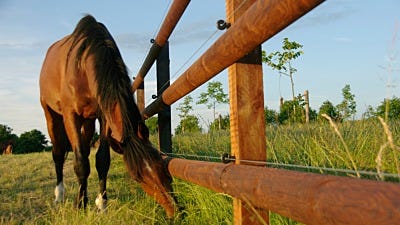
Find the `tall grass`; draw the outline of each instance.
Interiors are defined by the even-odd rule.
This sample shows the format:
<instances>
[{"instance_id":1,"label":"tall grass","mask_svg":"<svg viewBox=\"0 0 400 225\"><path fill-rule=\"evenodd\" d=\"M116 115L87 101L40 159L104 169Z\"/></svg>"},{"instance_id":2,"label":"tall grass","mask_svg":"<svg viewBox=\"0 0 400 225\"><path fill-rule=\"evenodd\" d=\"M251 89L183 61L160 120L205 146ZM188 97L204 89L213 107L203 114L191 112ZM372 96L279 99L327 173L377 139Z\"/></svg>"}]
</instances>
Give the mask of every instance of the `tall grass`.
<instances>
[{"instance_id":1,"label":"tall grass","mask_svg":"<svg viewBox=\"0 0 400 225\"><path fill-rule=\"evenodd\" d=\"M317 167L322 167L353 170L358 171L364 170L369 171L377 171L377 166L376 159L382 146L387 142L387 136L385 135L384 128L378 120L369 120L367 121L355 121L336 124L337 131L329 124L324 125L316 124L305 125L286 127L273 127L267 128L267 146L268 158L271 162L293 164ZM398 157L394 150L388 146L382 155L381 170L387 173L399 173L396 163ZM393 132L393 145L400 146L400 130L399 132L400 121L393 121L388 124L388 128Z\"/></svg>"},{"instance_id":2,"label":"tall grass","mask_svg":"<svg viewBox=\"0 0 400 225\"><path fill-rule=\"evenodd\" d=\"M55 173L51 153L36 153L23 155L0 155L0 224L136 224L232 224L232 198L175 178L173 186L179 201L185 208L182 214L171 220L166 219L163 209L144 193L138 185L132 181L126 171L121 156L113 153L108 183L109 207L107 213L100 213L95 209L94 202L98 189L98 183L97 174L94 165L94 154L91 155L91 174L89 178L89 207L85 210L75 210L72 203L78 189L75 175L72 166L72 152L68 156L64 169L66 190L66 203L59 205L54 205ZM379 172L380 176L367 177L371 179L398 181L398 179L384 177L386 173L398 173L400 137L400 121L393 121L386 124L378 120L347 122L335 125L337 130L329 124L318 124L283 126L267 126L267 161L275 163L354 170L361 171L365 170ZM211 156L210 160L230 151L230 141L229 132L223 131L210 134L187 134L172 137L174 153ZM271 212L270 217L270 224L301 224ZM326 171L316 171L312 172L326 173ZM151 138L156 143L156 137Z\"/></svg>"}]
</instances>

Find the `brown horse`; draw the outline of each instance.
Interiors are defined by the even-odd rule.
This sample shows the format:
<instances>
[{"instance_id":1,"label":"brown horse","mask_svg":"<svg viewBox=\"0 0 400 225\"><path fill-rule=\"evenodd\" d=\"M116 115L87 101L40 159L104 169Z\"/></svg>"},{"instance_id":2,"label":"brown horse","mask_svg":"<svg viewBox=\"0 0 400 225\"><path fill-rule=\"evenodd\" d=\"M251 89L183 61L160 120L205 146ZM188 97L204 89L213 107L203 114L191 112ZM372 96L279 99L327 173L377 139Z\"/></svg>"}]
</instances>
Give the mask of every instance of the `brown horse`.
<instances>
[{"instance_id":1,"label":"brown horse","mask_svg":"<svg viewBox=\"0 0 400 225\"><path fill-rule=\"evenodd\" d=\"M146 193L155 198L156 201L164 207L168 217L172 217L176 210L176 203L172 194L171 177L159 152L151 144L148 138L148 130L144 123L131 93L131 83L124 62L113 38L104 25L98 22L92 16L88 15L80 20L72 34L65 37L52 45L49 49L43 64L40 76L40 100L47 122L47 127L53 146L52 152L57 176L57 185L55 190L56 202L62 201L64 196L63 173L63 166L66 154L71 148L74 153L74 169L79 182L79 190L75 203L76 207L86 206L88 201L87 194L87 181L90 171L89 161L90 143L94 133L96 118L100 124L100 143L96 156L96 167L99 179L100 192L95 202L99 209L105 209L107 200L106 187L106 181L110 163L110 146L117 152L122 154L127 168L132 178L139 182Z\"/></svg>"},{"instance_id":2,"label":"brown horse","mask_svg":"<svg viewBox=\"0 0 400 225\"><path fill-rule=\"evenodd\" d=\"M8 144L6 148L4 149L3 154L4 155L8 155L12 154L13 146L12 144Z\"/></svg>"}]
</instances>

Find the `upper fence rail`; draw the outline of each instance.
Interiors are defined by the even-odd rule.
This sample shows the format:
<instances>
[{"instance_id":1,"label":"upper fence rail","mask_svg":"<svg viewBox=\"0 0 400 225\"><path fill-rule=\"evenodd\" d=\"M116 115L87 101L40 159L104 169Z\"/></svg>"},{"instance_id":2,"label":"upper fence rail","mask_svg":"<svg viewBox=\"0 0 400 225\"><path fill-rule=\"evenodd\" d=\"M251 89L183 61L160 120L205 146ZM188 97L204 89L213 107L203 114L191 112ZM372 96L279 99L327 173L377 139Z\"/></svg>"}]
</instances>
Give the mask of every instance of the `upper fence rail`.
<instances>
[{"instance_id":1,"label":"upper fence rail","mask_svg":"<svg viewBox=\"0 0 400 225\"><path fill-rule=\"evenodd\" d=\"M323 2L323 0L261 0L254 3L243 15L240 19L236 22L196 61L168 88L162 94L158 99L153 102L144 110L143 114L144 118L149 118L163 109L165 105L170 105L186 95L253 50L258 46Z\"/></svg>"},{"instance_id":2,"label":"upper fence rail","mask_svg":"<svg viewBox=\"0 0 400 225\"><path fill-rule=\"evenodd\" d=\"M254 209L264 208L307 224L398 224L400 220L400 188L397 184L307 173L244 165L203 162L173 158L169 160L168 168L172 175L219 192L223 192L241 200ZM324 0L259 0L254 3L221 37L168 88L152 103L142 113L147 118L162 110L164 106L172 104L192 91L238 60L321 3ZM138 76L142 81L145 73L140 72Z\"/></svg>"},{"instance_id":3,"label":"upper fence rail","mask_svg":"<svg viewBox=\"0 0 400 225\"><path fill-rule=\"evenodd\" d=\"M136 76L131 88L133 94L144 80L144 78L154 63L160 52L162 47L165 45L184 12L188 5L191 0L174 0L164 20L156 37L153 41L153 43L137 75Z\"/></svg>"}]
</instances>

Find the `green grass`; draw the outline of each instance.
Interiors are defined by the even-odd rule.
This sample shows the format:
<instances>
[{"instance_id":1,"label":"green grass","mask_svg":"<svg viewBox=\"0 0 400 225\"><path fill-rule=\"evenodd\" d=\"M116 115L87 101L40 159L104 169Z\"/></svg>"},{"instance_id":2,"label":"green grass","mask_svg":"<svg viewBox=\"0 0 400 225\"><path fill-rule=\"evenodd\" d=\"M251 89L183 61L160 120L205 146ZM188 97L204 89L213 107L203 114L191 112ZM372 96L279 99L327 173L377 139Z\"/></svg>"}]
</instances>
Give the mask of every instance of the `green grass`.
<instances>
[{"instance_id":1,"label":"green grass","mask_svg":"<svg viewBox=\"0 0 400 225\"><path fill-rule=\"evenodd\" d=\"M97 175L94 165L94 154L91 155L91 174L89 178L89 207L85 210L76 210L73 206L73 201L78 188L72 165L72 153L70 153L65 165L64 172L65 176L64 180L67 192L65 204L59 205L54 204L55 173L50 152L21 155L5 155L0 157L0 224L95 224L216 224L231 224L232 216L231 198L225 195L216 193L201 187L178 180L174 180L174 189L178 197L178 201L184 203L186 216L182 218L178 217L173 220L167 220L163 209L142 191L140 187L130 179L126 171L121 156L112 153L112 162L109 174L108 185L109 208L106 213L98 213L94 205L94 200L98 191L97 180Z\"/></svg>"},{"instance_id":2,"label":"green grass","mask_svg":"<svg viewBox=\"0 0 400 225\"><path fill-rule=\"evenodd\" d=\"M0 155L0 224L135 224L233 224L232 211L232 200L229 196L217 193L175 178L173 185L178 199L185 207L185 217L177 217L171 220L167 220L163 209L144 193L138 185L132 181L126 171L121 156L113 153L108 182L109 207L107 213L98 213L93 203L98 191L97 174L94 165L94 150L90 156L91 164L91 174L89 178L89 207L85 210L75 210L72 203L78 187L72 164L73 153L69 154L64 169L65 176L64 180L67 192L65 204L54 205L55 174L51 154L47 152L22 155ZM338 125L339 135L330 124L316 124L291 126L267 127L267 153L269 162L283 163L310 166L357 170L380 171L388 173L398 173L400 137L400 121L392 122L387 125L394 139L388 144L388 135L385 131L383 125L377 120L349 122ZM190 134L173 137L173 148L176 153L215 156L230 152L230 138L228 132L219 132L212 134ZM270 217L270 224L285 224L290 225L301 224L271 212ZM380 179L398 182L397 178L371 176L367 179ZM152 137L153 143L157 143L156 137ZM326 171L312 171L320 174Z\"/></svg>"}]
</instances>

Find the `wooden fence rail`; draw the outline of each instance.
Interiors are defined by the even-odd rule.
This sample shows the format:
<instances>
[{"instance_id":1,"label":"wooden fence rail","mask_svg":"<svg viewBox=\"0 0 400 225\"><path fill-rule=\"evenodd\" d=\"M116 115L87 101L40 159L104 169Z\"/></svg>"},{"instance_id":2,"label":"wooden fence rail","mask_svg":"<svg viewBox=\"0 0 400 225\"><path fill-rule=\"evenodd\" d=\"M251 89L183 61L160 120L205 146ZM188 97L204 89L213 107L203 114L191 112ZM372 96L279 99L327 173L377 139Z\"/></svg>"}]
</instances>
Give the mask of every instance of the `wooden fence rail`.
<instances>
[{"instance_id":1,"label":"wooden fence rail","mask_svg":"<svg viewBox=\"0 0 400 225\"><path fill-rule=\"evenodd\" d=\"M400 186L396 184L341 177L305 173L255 166L204 162L180 159L170 159L168 168L172 175L219 192L225 193L234 197L234 208L239 208L235 201L244 202L243 206L254 214L244 213L242 217L237 217L234 209L234 224L262 224L256 221L262 219L268 224L268 213L262 214L268 210L307 224L398 224L400 220ZM144 118L148 118L174 103L210 79L229 66L235 63L244 56L258 47L264 42L324 1L322 0L243 0L246 6L242 8L239 16L233 20L230 28L166 90L142 112ZM239 101L237 107L230 110L231 118L241 117L231 124L231 137L232 149L238 148L233 154L238 160L244 155L243 159L256 154L254 150L260 150L251 144L265 140L265 135L254 135L255 124L263 124L262 116L254 120L246 120L254 114L255 102L245 92L253 91L249 85L242 85L250 79L241 79L254 74L254 70L250 69L244 73L238 73L228 77L240 78L240 83L230 81L230 88L234 82L236 90L230 92ZM145 75L153 63L160 50L160 46L164 45L189 2L184 0L175 0L159 33L161 39L155 38L156 47L153 46L132 87L133 92L142 81ZM241 5L241 0L227 0L229 11L235 12L236 6ZM262 84L262 73L260 79L248 81L258 85ZM251 152L240 153L246 146L250 146ZM245 139L246 143L238 145L238 139ZM263 102L256 107L263 109ZM263 92L262 85L257 91ZM232 124L241 125L232 128Z\"/></svg>"},{"instance_id":2,"label":"wooden fence rail","mask_svg":"<svg viewBox=\"0 0 400 225\"><path fill-rule=\"evenodd\" d=\"M398 224L400 220L400 186L396 184L352 178L291 171L280 169L243 165L227 164L180 159L172 159L167 167L174 176L191 182L218 192L225 193L242 200L255 208L268 209L279 214L310 225L333 224L351 224L355 225L376 224Z\"/></svg>"},{"instance_id":3,"label":"wooden fence rail","mask_svg":"<svg viewBox=\"0 0 400 225\"><path fill-rule=\"evenodd\" d=\"M170 105L186 95L216 75L223 70L237 61L245 55L308 12L324 1L322 0L268 0L270 1L263 0L257 1L242 15L240 19L231 26L207 51L184 72L160 97L144 110L143 114L145 118L151 117L164 107L164 105Z\"/></svg>"},{"instance_id":4,"label":"wooden fence rail","mask_svg":"<svg viewBox=\"0 0 400 225\"><path fill-rule=\"evenodd\" d=\"M138 87L140 86L144 79L144 78L154 63L160 52L162 48L168 40L169 37L172 33L188 5L191 0L174 0L169 10L153 43L137 75L136 76L134 81L132 85L132 92L135 92Z\"/></svg>"}]
</instances>

